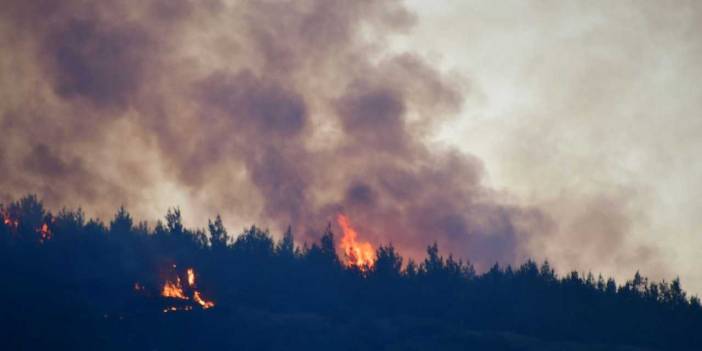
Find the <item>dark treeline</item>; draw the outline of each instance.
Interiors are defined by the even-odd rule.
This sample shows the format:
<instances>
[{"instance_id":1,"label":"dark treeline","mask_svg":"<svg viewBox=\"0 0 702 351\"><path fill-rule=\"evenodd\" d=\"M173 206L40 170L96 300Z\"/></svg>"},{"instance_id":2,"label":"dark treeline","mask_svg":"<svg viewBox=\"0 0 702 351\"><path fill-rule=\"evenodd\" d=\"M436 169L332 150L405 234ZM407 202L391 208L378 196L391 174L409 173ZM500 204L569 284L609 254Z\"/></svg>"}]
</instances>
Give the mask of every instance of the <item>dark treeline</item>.
<instances>
[{"instance_id":1,"label":"dark treeline","mask_svg":"<svg viewBox=\"0 0 702 351\"><path fill-rule=\"evenodd\" d=\"M179 210L172 210L152 229L143 223L134 223L128 212L121 208L108 224L86 219L82 212L63 210L54 215L45 210L36 197L28 196L17 202L1 206L0 247L2 322L4 349L225 350L313 349L360 350L702 350L702 310L696 297L688 298L678 282L651 282L639 275L619 286L613 280L574 272L560 278L546 261L542 265L529 261L518 267L495 267L478 275L470 263L443 256L434 244L428 247L426 258L422 262L405 261L391 245L378 248L376 264L367 270L344 266L344 258L338 256L332 231L328 227L318 243L296 247L290 230L276 243L268 232L252 226L236 237L228 234L219 218L211 221L206 231L184 228ZM160 296L165 281L187 280L185 269L192 268L197 274L197 289L216 306L205 310L192 303L191 309L164 313L164 308L185 306L192 302Z\"/></svg>"}]
</instances>

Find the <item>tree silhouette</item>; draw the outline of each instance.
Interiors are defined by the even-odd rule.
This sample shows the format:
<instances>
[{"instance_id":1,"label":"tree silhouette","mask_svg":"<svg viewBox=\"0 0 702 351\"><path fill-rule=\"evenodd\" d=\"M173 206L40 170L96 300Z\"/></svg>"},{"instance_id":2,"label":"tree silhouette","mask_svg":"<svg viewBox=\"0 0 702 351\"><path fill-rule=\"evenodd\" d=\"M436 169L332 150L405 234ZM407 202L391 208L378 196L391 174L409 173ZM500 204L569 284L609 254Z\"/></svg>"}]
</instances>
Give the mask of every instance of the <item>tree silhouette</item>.
<instances>
[{"instance_id":1,"label":"tree silhouette","mask_svg":"<svg viewBox=\"0 0 702 351\"><path fill-rule=\"evenodd\" d=\"M131 216L123 206L121 206L110 223L109 229L111 233L114 233L118 235L126 235L131 233L133 225L133 220Z\"/></svg>"},{"instance_id":2,"label":"tree silhouette","mask_svg":"<svg viewBox=\"0 0 702 351\"><path fill-rule=\"evenodd\" d=\"M276 252L278 255L291 258L295 253L294 240L291 226L288 226L284 234L282 239L276 247Z\"/></svg>"},{"instance_id":3,"label":"tree silhouette","mask_svg":"<svg viewBox=\"0 0 702 351\"><path fill-rule=\"evenodd\" d=\"M214 222L208 219L208 228L210 236L210 241L213 251L222 251L227 247L228 243L228 234L224 226L220 215L217 215Z\"/></svg>"},{"instance_id":4,"label":"tree silhouette","mask_svg":"<svg viewBox=\"0 0 702 351\"><path fill-rule=\"evenodd\" d=\"M0 323L5 333L3 349L283 349L400 350L413 349L532 350L701 350L702 308L698 296L688 297L679 280L652 282L639 273L619 287L613 279L574 271L560 277L547 260L540 265L530 259L516 267L495 265L485 272L477 272L470 262L440 254L437 242L427 246L427 255L418 265L412 258L405 260L391 244L378 246L375 264L366 270L342 265L330 224L310 246L296 247L290 226L276 242L270 232L254 226L245 229L231 241L219 215L208 223L209 241L204 231L185 228L179 208L172 209L151 230L144 221L136 225L127 210L121 206L107 226L95 219L86 220L82 210L63 209L53 216L34 195L6 205L0 204L0 263L4 270L0 299L3 303ZM185 299L160 296L165 282L180 283ZM195 300L195 293L212 301L216 306L204 310ZM191 284L189 278L196 272L198 278Z\"/></svg>"}]
</instances>

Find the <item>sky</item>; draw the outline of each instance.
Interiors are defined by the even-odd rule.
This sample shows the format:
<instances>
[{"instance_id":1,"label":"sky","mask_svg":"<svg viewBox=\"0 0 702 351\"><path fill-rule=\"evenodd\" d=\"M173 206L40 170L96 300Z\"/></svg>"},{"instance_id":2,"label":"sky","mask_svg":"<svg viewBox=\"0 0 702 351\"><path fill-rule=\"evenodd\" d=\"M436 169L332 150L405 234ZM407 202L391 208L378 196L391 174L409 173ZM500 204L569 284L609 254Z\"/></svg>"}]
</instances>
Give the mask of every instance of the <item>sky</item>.
<instances>
[{"instance_id":1,"label":"sky","mask_svg":"<svg viewBox=\"0 0 702 351\"><path fill-rule=\"evenodd\" d=\"M483 159L491 185L509 192L523 201L539 204L554 216L562 218L563 235L547 244L546 255L574 268L583 264L595 270L623 275L639 262L640 248L648 248L650 257L641 266L642 270L664 279L677 274L695 291L702 289L702 273L697 269L702 246L700 213L702 209L702 162L698 154L702 147L702 90L699 86L702 46L696 38L702 29L701 8L697 2L602 2L444 1L440 7L421 1L410 1L410 6L420 13L419 25L397 45L403 49L412 47L441 63L442 67L467 77L469 101L456 122L437 137ZM602 202L614 202L628 220L625 227L584 229L579 221L595 212ZM619 253L603 261L596 259L580 263L573 251L589 250L588 257L597 257L610 231L623 232L625 237Z\"/></svg>"},{"instance_id":2,"label":"sky","mask_svg":"<svg viewBox=\"0 0 702 351\"><path fill-rule=\"evenodd\" d=\"M270 228L276 236L290 224L299 243L315 241L339 213L345 213L364 238L377 245L391 242L408 257L420 259L426 246L436 241L442 251L470 261L483 271L493 263L518 264L529 258L550 260L562 273L572 270L612 275L622 281L638 270L654 279L680 278L692 293L702 292L702 273L698 270L702 164L696 154L702 147L702 90L696 85L700 72L702 10L696 2L502 1L354 1L170 1L60 2L8 0L0 4L0 131L0 200L5 203L34 192L52 209L83 207L87 215L109 220L119 205L152 224L172 206L181 207L188 225L202 227L218 213L232 233L253 223Z\"/></svg>"}]
</instances>

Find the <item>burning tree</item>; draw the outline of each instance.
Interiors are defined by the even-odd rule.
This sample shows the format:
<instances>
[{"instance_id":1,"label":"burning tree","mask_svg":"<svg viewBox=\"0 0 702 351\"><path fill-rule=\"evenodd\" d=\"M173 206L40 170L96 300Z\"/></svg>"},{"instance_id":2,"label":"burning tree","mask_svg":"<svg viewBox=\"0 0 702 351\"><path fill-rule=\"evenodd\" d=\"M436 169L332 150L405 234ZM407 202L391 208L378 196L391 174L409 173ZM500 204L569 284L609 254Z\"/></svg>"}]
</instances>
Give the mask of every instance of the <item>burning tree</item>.
<instances>
[{"instance_id":1,"label":"burning tree","mask_svg":"<svg viewBox=\"0 0 702 351\"><path fill-rule=\"evenodd\" d=\"M357 268L364 271L372 267L376 259L374 247L369 242L359 240L357 231L352 227L347 216L340 214L337 217L337 221L342 230L343 234L340 243L340 247L344 255L347 266Z\"/></svg>"},{"instance_id":2,"label":"burning tree","mask_svg":"<svg viewBox=\"0 0 702 351\"><path fill-rule=\"evenodd\" d=\"M214 302L204 298L199 290L197 290L196 281L196 274L194 268L188 268L186 271L186 280L187 285L182 285L181 277L177 274L175 280L165 280L160 294L163 298L187 301L193 301L203 309L208 309L215 306ZM187 311L192 310L193 305L187 304L183 306L170 306L164 309L163 312L167 312L183 310ZM138 283L135 283L135 290L142 290L136 288L142 286ZM175 264L171 267L175 270L177 267Z\"/></svg>"}]
</instances>

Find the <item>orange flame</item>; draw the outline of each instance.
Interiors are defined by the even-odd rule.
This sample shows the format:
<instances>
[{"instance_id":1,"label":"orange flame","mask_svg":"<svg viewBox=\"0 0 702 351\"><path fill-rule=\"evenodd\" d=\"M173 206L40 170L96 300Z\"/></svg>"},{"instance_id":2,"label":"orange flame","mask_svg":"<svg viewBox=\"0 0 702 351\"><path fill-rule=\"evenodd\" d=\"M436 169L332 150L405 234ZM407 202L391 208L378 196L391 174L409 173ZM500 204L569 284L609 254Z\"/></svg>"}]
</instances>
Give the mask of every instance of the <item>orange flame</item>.
<instances>
[{"instance_id":1,"label":"orange flame","mask_svg":"<svg viewBox=\"0 0 702 351\"><path fill-rule=\"evenodd\" d=\"M375 255L375 251L369 242L357 242L358 234L354 228L350 224L348 217L340 213L337 217L337 221L343 231L343 235L340 242L340 247L343 251L345 256L347 266L352 267L354 266L362 270L366 270L373 266L376 258Z\"/></svg>"},{"instance_id":2,"label":"orange flame","mask_svg":"<svg viewBox=\"0 0 702 351\"><path fill-rule=\"evenodd\" d=\"M175 284L170 281L166 281L163 287L161 295L167 297L181 299L185 300L189 299L184 293L182 287L180 278L178 277Z\"/></svg>"},{"instance_id":3,"label":"orange flame","mask_svg":"<svg viewBox=\"0 0 702 351\"><path fill-rule=\"evenodd\" d=\"M10 229L11 233L16 233L19 227L19 220L11 216L5 209L0 212L0 217L2 217L2 223ZM43 223L40 227L35 229L35 232L39 234L39 243L43 244L45 242L52 239L53 233L50 229L48 223Z\"/></svg>"},{"instance_id":4,"label":"orange flame","mask_svg":"<svg viewBox=\"0 0 702 351\"><path fill-rule=\"evenodd\" d=\"M215 306L215 302L206 300L196 288L196 275L193 268L188 268L186 271L187 275L188 291L192 293L192 300L199 305L203 309L208 309ZM184 300L191 300L191 297L187 296L182 286L180 277L177 277L175 283L171 281L166 281L161 292L161 296L170 298L174 298ZM192 310L192 306L178 307L172 306L163 310L164 313L183 310L188 311ZM177 266L173 265L174 269Z\"/></svg>"},{"instance_id":5,"label":"orange flame","mask_svg":"<svg viewBox=\"0 0 702 351\"><path fill-rule=\"evenodd\" d=\"M195 276L194 271L192 268L188 268L190 269L187 269L187 273L188 283L190 287L193 287L195 284Z\"/></svg>"},{"instance_id":6,"label":"orange flame","mask_svg":"<svg viewBox=\"0 0 702 351\"><path fill-rule=\"evenodd\" d=\"M212 307L214 307L214 303L211 301L204 300L201 296L200 292L199 291L195 291L193 297L194 301L200 304L203 309L208 309Z\"/></svg>"}]
</instances>

